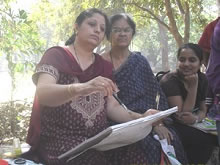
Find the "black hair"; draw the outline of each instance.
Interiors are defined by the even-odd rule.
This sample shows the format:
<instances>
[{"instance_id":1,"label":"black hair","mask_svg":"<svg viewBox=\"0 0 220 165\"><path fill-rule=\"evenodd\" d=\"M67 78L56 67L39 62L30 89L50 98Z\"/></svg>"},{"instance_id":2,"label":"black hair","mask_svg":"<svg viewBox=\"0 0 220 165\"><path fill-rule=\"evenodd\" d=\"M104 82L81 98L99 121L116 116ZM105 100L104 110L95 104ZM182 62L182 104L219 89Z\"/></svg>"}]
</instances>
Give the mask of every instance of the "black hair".
<instances>
[{"instance_id":1,"label":"black hair","mask_svg":"<svg viewBox=\"0 0 220 165\"><path fill-rule=\"evenodd\" d=\"M182 50L183 49L188 49L186 48L192 49L197 57L199 58L200 62L200 64L203 59L203 51L201 47L197 44L191 43L187 43L185 44L179 48L177 53L177 57L178 59Z\"/></svg>"},{"instance_id":2,"label":"black hair","mask_svg":"<svg viewBox=\"0 0 220 165\"><path fill-rule=\"evenodd\" d=\"M107 32L109 27L109 23L107 15L100 10L96 8L92 8L88 9L80 13L78 17L76 19L75 23L79 25L77 26L81 26L81 25L86 18L89 18L93 16L93 15L97 13L98 14L102 15L104 17L105 21L105 33ZM65 42L65 45L69 45L73 43L74 43L76 34L74 32L71 37Z\"/></svg>"},{"instance_id":3,"label":"black hair","mask_svg":"<svg viewBox=\"0 0 220 165\"><path fill-rule=\"evenodd\" d=\"M110 17L109 26L108 30L106 34L108 40L110 40L110 34L112 29L112 25L117 21L123 18L124 18L132 29L133 30L132 35L133 36L135 35L136 31L136 25L135 23L129 15L125 13L118 13L120 14L116 14Z\"/></svg>"}]
</instances>

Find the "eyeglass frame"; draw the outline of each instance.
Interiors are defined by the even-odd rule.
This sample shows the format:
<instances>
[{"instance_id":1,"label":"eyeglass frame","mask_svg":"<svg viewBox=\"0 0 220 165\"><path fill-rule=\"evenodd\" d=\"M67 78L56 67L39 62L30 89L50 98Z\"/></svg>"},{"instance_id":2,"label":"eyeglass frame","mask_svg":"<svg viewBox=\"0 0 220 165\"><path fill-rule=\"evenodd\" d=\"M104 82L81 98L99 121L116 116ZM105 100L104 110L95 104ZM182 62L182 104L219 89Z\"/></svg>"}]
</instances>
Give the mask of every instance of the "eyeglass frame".
<instances>
[{"instance_id":1,"label":"eyeglass frame","mask_svg":"<svg viewBox=\"0 0 220 165\"><path fill-rule=\"evenodd\" d=\"M130 27L123 28L117 27L112 27L111 32L117 34L118 32L118 34L123 32L127 34L134 32L132 31L134 30Z\"/></svg>"}]
</instances>

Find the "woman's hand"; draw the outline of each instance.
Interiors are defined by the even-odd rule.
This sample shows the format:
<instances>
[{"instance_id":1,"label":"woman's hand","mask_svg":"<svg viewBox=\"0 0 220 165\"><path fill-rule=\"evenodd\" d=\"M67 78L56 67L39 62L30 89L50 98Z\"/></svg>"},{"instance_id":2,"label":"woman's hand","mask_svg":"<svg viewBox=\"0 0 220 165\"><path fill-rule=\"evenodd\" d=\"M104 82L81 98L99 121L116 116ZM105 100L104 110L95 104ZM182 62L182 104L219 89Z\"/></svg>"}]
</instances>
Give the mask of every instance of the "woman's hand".
<instances>
[{"instance_id":1,"label":"woman's hand","mask_svg":"<svg viewBox=\"0 0 220 165\"><path fill-rule=\"evenodd\" d=\"M167 139L169 145L170 143L171 145L171 140L173 140L173 136L171 132L162 124L161 123L153 127L153 131L159 136L160 140L165 139Z\"/></svg>"},{"instance_id":2,"label":"woman's hand","mask_svg":"<svg viewBox=\"0 0 220 165\"><path fill-rule=\"evenodd\" d=\"M196 116L191 112L181 112L176 114L176 118L181 122L185 124L193 124L197 121L195 120L198 120L198 117Z\"/></svg>"},{"instance_id":3,"label":"woman's hand","mask_svg":"<svg viewBox=\"0 0 220 165\"><path fill-rule=\"evenodd\" d=\"M192 89L195 88L197 88L198 84L198 73L194 73L196 74L189 75L184 77L184 82L183 82L185 87L188 92Z\"/></svg>"},{"instance_id":4,"label":"woman's hand","mask_svg":"<svg viewBox=\"0 0 220 165\"><path fill-rule=\"evenodd\" d=\"M113 81L109 79L101 76L99 76L95 78L83 84L85 85L84 89L88 89L86 90L85 90L83 94L86 95L93 92L100 91L104 92L104 96L112 96L112 94L118 91L118 89L116 85L112 82Z\"/></svg>"},{"instance_id":5,"label":"woman's hand","mask_svg":"<svg viewBox=\"0 0 220 165\"><path fill-rule=\"evenodd\" d=\"M148 111L147 109L143 115L143 117L144 117L158 113L160 111L153 109L148 109Z\"/></svg>"},{"instance_id":6,"label":"woman's hand","mask_svg":"<svg viewBox=\"0 0 220 165\"><path fill-rule=\"evenodd\" d=\"M141 115L144 117L152 115L157 113L161 111L153 109L147 109L149 110L145 111L145 113ZM158 121L157 121L152 124L153 126L157 125L163 121L160 120Z\"/></svg>"}]
</instances>

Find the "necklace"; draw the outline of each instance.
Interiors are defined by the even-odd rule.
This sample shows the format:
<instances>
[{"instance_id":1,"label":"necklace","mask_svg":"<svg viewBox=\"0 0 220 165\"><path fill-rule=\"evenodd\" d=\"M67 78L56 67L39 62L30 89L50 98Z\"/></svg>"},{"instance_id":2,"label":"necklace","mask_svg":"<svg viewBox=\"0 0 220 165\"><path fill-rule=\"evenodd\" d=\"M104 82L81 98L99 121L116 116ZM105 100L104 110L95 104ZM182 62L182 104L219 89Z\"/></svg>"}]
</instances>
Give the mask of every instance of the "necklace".
<instances>
[{"instance_id":1,"label":"necklace","mask_svg":"<svg viewBox=\"0 0 220 165\"><path fill-rule=\"evenodd\" d=\"M83 68L81 64L76 50L74 44L73 46L74 51L76 58L77 62L82 70L83 70ZM92 54L92 64L93 64L95 60L95 56L93 52Z\"/></svg>"}]
</instances>

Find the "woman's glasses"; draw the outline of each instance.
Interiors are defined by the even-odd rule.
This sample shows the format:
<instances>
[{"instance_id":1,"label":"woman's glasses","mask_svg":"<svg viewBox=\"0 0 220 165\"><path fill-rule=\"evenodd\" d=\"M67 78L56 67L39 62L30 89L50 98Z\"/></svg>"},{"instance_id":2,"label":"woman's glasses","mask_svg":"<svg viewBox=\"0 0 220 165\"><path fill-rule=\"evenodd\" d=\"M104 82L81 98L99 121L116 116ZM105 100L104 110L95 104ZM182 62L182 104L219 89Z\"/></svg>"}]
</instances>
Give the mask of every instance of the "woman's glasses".
<instances>
[{"instance_id":1,"label":"woman's glasses","mask_svg":"<svg viewBox=\"0 0 220 165\"><path fill-rule=\"evenodd\" d=\"M122 32L127 33L127 34L132 32L132 29L129 27L125 28L113 27L111 31L114 33L121 33Z\"/></svg>"}]
</instances>

